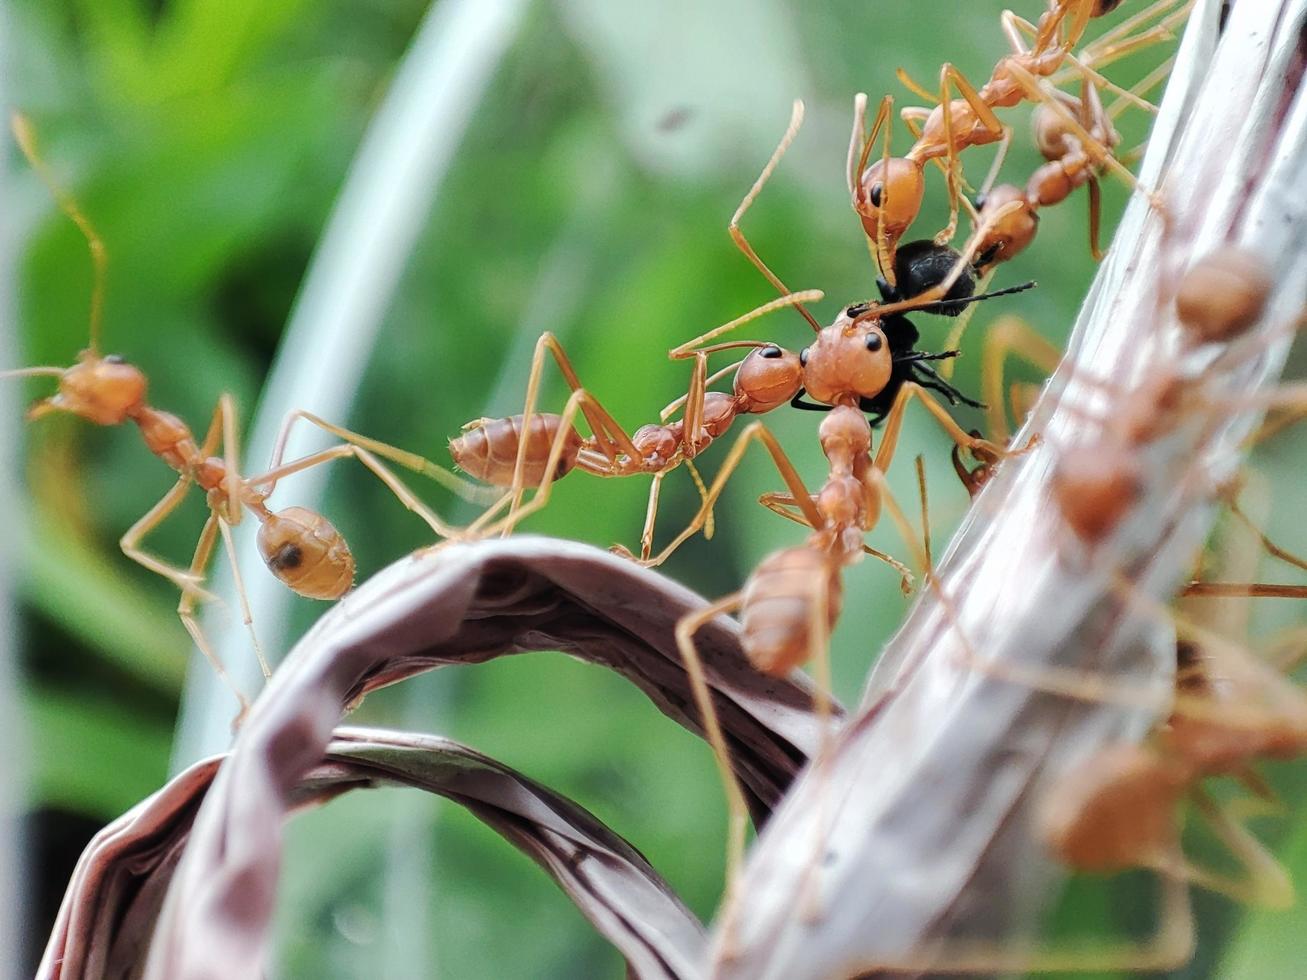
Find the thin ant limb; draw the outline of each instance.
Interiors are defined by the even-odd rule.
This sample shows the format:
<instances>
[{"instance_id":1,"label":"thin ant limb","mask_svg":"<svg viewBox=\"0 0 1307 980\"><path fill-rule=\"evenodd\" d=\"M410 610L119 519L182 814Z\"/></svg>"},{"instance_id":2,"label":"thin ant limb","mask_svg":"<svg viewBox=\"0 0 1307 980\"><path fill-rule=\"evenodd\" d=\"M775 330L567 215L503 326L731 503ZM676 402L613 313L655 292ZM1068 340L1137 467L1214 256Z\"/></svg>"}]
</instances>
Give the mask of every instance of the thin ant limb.
<instances>
[{"instance_id":1,"label":"thin ant limb","mask_svg":"<svg viewBox=\"0 0 1307 980\"><path fill-rule=\"evenodd\" d=\"M560 422L544 466L542 477L530 501L515 509L510 507L509 515L497 522L484 525L477 530L489 535L510 533L521 522L540 510L548 503L567 442L567 436L571 431L583 402L594 400L584 388L578 388L572 392L560 416ZM505 497L512 498L511 492Z\"/></svg>"},{"instance_id":2,"label":"thin ant limb","mask_svg":"<svg viewBox=\"0 0 1307 980\"><path fill-rule=\"evenodd\" d=\"M1265 583L1236 583L1201 581L1195 581L1187 584L1181 591L1182 596L1225 598L1238 597L1261 598L1285 598L1300 599L1307 598L1307 585L1288 585Z\"/></svg>"},{"instance_id":3,"label":"thin ant limb","mask_svg":"<svg viewBox=\"0 0 1307 980\"><path fill-rule=\"evenodd\" d=\"M12 132L22 153L65 215L75 224L86 240L93 268L93 281L89 320L89 349L94 355L99 352L101 327L107 270L107 251L97 231L73 198L56 179L37 151L34 131L29 119L19 112L12 112L10 119Z\"/></svg>"},{"instance_id":4,"label":"thin ant limb","mask_svg":"<svg viewBox=\"0 0 1307 980\"><path fill-rule=\"evenodd\" d=\"M1001 139L1005 129L992 109L960 71L951 64L945 63L940 70L940 95L939 102L943 116L945 140L948 151L947 177L950 208L949 224L935 237L936 244L944 244L951 240L956 232L959 206L958 169L958 146L954 136L954 121L953 102L950 96L950 82L956 87L960 95L975 114L978 122L996 139Z\"/></svg>"},{"instance_id":5,"label":"thin ant limb","mask_svg":"<svg viewBox=\"0 0 1307 980\"><path fill-rule=\"evenodd\" d=\"M922 537L924 545L924 555L928 575L933 574L933 561L926 476L925 472L924 455L920 454L915 457L915 466L919 490L922 528Z\"/></svg>"},{"instance_id":6,"label":"thin ant limb","mask_svg":"<svg viewBox=\"0 0 1307 980\"><path fill-rule=\"evenodd\" d=\"M400 449L392 445L367 437L341 426L335 425L308 411L296 409L284 419L276 440L268 469L275 469L281 465L292 428L300 420L306 421L346 442L359 446L377 456L384 458L431 479L470 503L485 504L498 499L500 494L488 493L486 488L464 480L448 469L440 466L420 455ZM270 494L275 488L275 482L266 487Z\"/></svg>"},{"instance_id":7,"label":"thin ant limb","mask_svg":"<svg viewBox=\"0 0 1307 980\"><path fill-rule=\"evenodd\" d=\"M1143 79L1128 91L1132 94L1142 97L1145 93L1154 88L1169 77L1175 61L1173 56L1163 62ZM1134 103L1130 100L1123 97L1116 100L1107 109L1108 119L1115 120L1128 108Z\"/></svg>"},{"instance_id":8,"label":"thin ant limb","mask_svg":"<svg viewBox=\"0 0 1307 980\"><path fill-rule=\"evenodd\" d=\"M238 725L249 710L250 704L243 692L237 687L209 642L194 613L196 594L183 589L177 608L177 614L196 648L200 650L224 685L230 689L239 702L239 710L234 723ZM189 574L200 580L211 556L221 518L216 510L211 512L200 535L192 561ZM264 666L261 655L259 665Z\"/></svg>"},{"instance_id":9,"label":"thin ant limb","mask_svg":"<svg viewBox=\"0 0 1307 980\"><path fill-rule=\"evenodd\" d=\"M1086 45L1081 52L1081 57L1090 64L1100 67L1112 62L1139 48L1155 42L1151 37L1151 32L1160 30L1169 35L1172 29L1182 23L1188 15L1192 0L1161 0L1131 16ZM1163 16L1168 9L1176 6L1180 8L1155 25L1139 31L1132 39L1130 35L1149 21Z\"/></svg>"},{"instance_id":10,"label":"thin ant limb","mask_svg":"<svg viewBox=\"0 0 1307 980\"><path fill-rule=\"evenodd\" d=\"M900 113L900 117L909 130L915 140L921 139L923 132L923 125L929 119L930 110L919 107L904 107ZM959 193L958 202L967 213L973 225L980 220L979 212L967 195L973 189L959 166L957 177L960 189L963 193ZM936 156L929 160L947 179L949 173L947 161ZM1000 141L1000 148L1004 153L1011 136L1011 127L1004 127L1004 135Z\"/></svg>"},{"instance_id":11,"label":"thin ant limb","mask_svg":"<svg viewBox=\"0 0 1307 980\"><path fill-rule=\"evenodd\" d=\"M701 528L723 490L726 483L738 467L749 444L755 441L761 442L767 450L800 509L813 527L821 526L824 522L795 467L775 437L761 421L754 421L743 431L732 447L717 474L699 510L687 526L653 559L644 563L649 567L656 567L666 560L681 544Z\"/></svg>"},{"instance_id":12,"label":"thin ant limb","mask_svg":"<svg viewBox=\"0 0 1307 980\"><path fill-rule=\"evenodd\" d=\"M880 163L882 174L888 173L891 157L892 121L893 96L887 95L882 98L870 132L865 130L866 94L858 93L855 97L854 117L847 164L847 178L853 209L862 220L866 242L874 266L892 287L896 285L893 250L890 244L885 211L888 206L890 193L887 181L882 181L877 189L864 187L864 176L867 172L871 151L879 134L884 131L882 155ZM878 210L870 213L876 216L875 229L868 227L868 213L863 207L868 205ZM860 145L861 149L854 164L855 148Z\"/></svg>"},{"instance_id":13,"label":"thin ant limb","mask_svg":"<svg viewBox=\"0 0 1307 980\"><path fill-rule=\"evenodd\" d=\"M963 337L979 305L974 303L957 316L942 346L944 350L960 350ZM991 266L977 280L975 286L975 294L986 294L997 267ZM939 373L945 381L951 381L956 369L957 359L949 359L940 366Z\"/></svg>"},{"instance_id":14,"label":"thin ant limb","mask_svg":"<svg viewBox=\"0 0 1307 980\"><path fill-rule=\"evenodd\" d=\"M1240 507L1235 493L1224 495L1225 502L1231 514L1243 524L1256 538L1264 550L1272 556L1302 570L1307 571L1307 561L1275 544L1244 512Z\"/></svg>"},{"instance_id":15,"label":"thin ant limb","mask_svg":"<svg viewBox=\"0 0 1307 980\"><path fill-rule=\"evenodd\" d=\"M647 505L645 521L640 540L641 542L640 561L648 561L652 553L655 524L662 480L666 474L666 470L653 474ZM705 530L705 537L711 536Z\"/></svg>"},{"instance_id":16,"label":"thin ant limb","mask_svg":"<svg viewBox=\"0 0 1307 980\"><path fill-rule=\"evenodd\" d=\"M874 467L882 473L887 471L898 445L905 410L909 402L915 397L925 407L957 445L970 451L989 454L1002 459L1008 452L988 440L975 438L960 428L948 412L932 395L916 383L906 382L902 386L888 415L880 446L874 458Z\"/></svg>"},{"instance_id":17,"label":"thin ant limb","mask_svg":"<svg viewBox=\"0 0 1307 980\"><path fill-rule=\"evenodd\" d=\"M813 526L803 514L794 510L798 506L791 495L777 492L766 492L759 496L758 503L773 513L801 526L813 529ZM900 590L906 596L911 595L914 587L915 575L908 566L891 556L865 544L861 546L864 554L886 564L900 576Z\"/></svg>"},{"instance_id":18,"label":"thin ant limb","mask_svg":"<svg viewBox=\"0 0 1307 980\"><path fill-rule=\"evenodd\" d=\"M744 214L753 203L772 174L797 134L804 118L804 103L796 99L793 104L791 118L785 133L761 173L737 208L728 227L732 239L740 250L749 260L782 295L791 292L756 253L740 229L739 224ZM797 308L815 332L820 330L820 325L804 306L798 304Z\"/></svg>"},{"instance_id":19,"label":"thin ant limb","mask_svg":"<svg viewBox=\"0 0 1307 980\"><path fill-rule=\"evenodd\" d=\"M982 399L988 406L986 413L990 436L994 442L1007 446L1012 436L1004 412L1004 371L1007 360L1014 355L1050 375L1057 367L1062 355L1058 349L1018 317L1008 315L1000 318L991 326L986 334L982 351L981 384Z\"/></svg>"},{"instance_id":20,"label":"thin ant limb","mask_svg":"<svg viewBox=\"0 0 1307 980\"><path fill-rule=\"evenodd\" d=\"M726 323L712 329L672 349L668 354L671 359L684 359L695 355L702 344L715 339L771 312L785 306L800 306L804 303L820 301L825 296L821 290L806 290L785 295L765 303L751 311ZM679 406L681 399L669 405L668 409L674 410L674 406ZM761 342L748 342L748 346L761 346ZM723 346L713 350L727 348Z\"/></svg>"},{"instance_id":21,"label":"thin ant limb","mask_svg":"<svg viewBox=\"0 0 1307 980\"><path fill-rule=\"evenodd\" d=\"M244 624L247 630L259 666L265 680L270 679L272 672L264 654L253 624L253 618L247 592L239 566L235 545L229 524L218 515L217 523L231 570ZM186 602L187 596L183 595L182 602Z\"/></svg>"},{"instance_id":22,"label":"thin ant limb","mask_svg":"<svg viewBox=\"0 0 1307 980\"><path fill-rule=\"evenodd\" d=\"M120 538L119 546L125 556L170 581L185 594L194 594L199 600L210 601L216 597L201 587L203 578L168 563L141 548L140 544L144 537L160 524L182 503L192 482L189 475L181 475L170 490Z\"/></svg>"},{"instance_id":23,"label":"thin ant limb","mask_svg":"<svg viewBox=\"0 0 1307 980\"><path fill-rule=\"evenodd\" d=\"M702 501L706 499L708 491L705 481L693 461L687 459L684 464L694 483ZM703 530L705 539L710 540L715 533L715 519L711 507L706 518Z\"/></svg>"},{"instance_id":24,"label":"thin ant limb","mask_svg":"<svg viewBox=\"0 0 1307 980\"><path fill-rule=\"evenodd\" d=\"M743 362L742 359L725 366L707 377L704 383L706 388L710 387L736 371ZM689 395L682 395L663 408L659 414L660 422L665 423L686 403Z\"/></svg>"},{"instance_id":25,"label":"thin ant limb","mask_svg":"<svg viewBox=\"0 0 1307 980\"><path fill-rule=\"evenodd\" d=\"M528 379L522 419L522 433L530 433L547 352L552 355L570 389L574 392L584 390L562 346L551 332L544 332L536 343ZM578 405L591 429L599 450L611 463L615 463L620 453L637 460L641 455L625 432L612 416L591 396L579 401ZM521 508L521 500L526 488L525 469L530 439L524 438L518 443L511 484L512 502L509 513L503 525L505 535L520 521L515 516Z\"/></svg>"},{"instance_id":26,"label":"thin ant limb","mask_svg":"<svg viewBox=\"0 0 1307 980\"><path fill-rule=\"evenodd\" d=\"M1051 94L1036 77L1018 64L1010 66L1011 73L1031 100L1039 102L1048 107L1059 119L1071 134L1080 140L1085 150L1097 164L1111 170L1132 190L1138 190L1146 196L1155 210L1162 211L1164 207L1156 192L1142 188L1135 176L1114 157L1110 149L1088 132L1060 100Z\"/></svg>"},{"instance_id":27,"label":"thin ant limb","mask_svg":"<svg viewBox=\"0 0 1307 980\"><path fill-rule=\"evenodd\" d=\"M264 473L245 480L245 485L251 487L273 486L285 477L333 460L352 457L356 459L376 475L404 506L424 521L438 537L448 539L461 538L463 531L447 523L422 501L379 459L369 451L354 443L344 443L275 467Z\"/></svg>"},{"instance_id":28,"label":"thin ant limb","mask_svg":"<svg viewBox=\"0 0 1307 980\"><path fill-rule=\"evenodd\" d=\"M705 733L713 752L728 804L728 819L726 873L728 906L734 893L743 856L748 817L747 803L732 766L730 753L711 697L702 660L693 639L695 633L708 622L739 607L742 593L734 593L682 618L676 625L675 636Z\"/></svg>"},{"instance_id":29,"label":"thin ant limb","mask_svg":"<svg viewBox=\"0 0 1307 980\"><path fill-rule=\"evenodd\" d=\"M932 92L912 78L910 74L903 67L897 67L895 73L900 83L918 97L932 106L939 105L938 95Z\"/></svg>"}]
</instances>

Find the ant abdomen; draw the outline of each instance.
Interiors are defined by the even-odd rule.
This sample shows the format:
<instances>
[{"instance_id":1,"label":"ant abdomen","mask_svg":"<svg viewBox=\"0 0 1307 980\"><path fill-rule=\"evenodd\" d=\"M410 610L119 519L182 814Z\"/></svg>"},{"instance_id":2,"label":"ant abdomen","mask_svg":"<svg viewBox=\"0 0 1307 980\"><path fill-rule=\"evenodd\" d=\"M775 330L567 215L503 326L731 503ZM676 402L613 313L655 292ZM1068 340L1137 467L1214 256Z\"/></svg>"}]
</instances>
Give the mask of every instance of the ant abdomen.
<instances>
[{"instance_id":1,"label":"ant abdomen","mask_svg":"<svg viewBox=\"0 0 1307 980\"><path fill-rule=\"evenodd\" d=\"M894 264L896 283L895 287L883 286L881 292L886 302L897 302L914 298L943 283L953 270L960 258L960 254L949 246L936 244L933 240L920 240L901 245L895 256ZM969 269L964 269L947 293L939 299L939 303L956 302L955 306L937 305L931 307L931 311L945 316L957 316L967 307L963 301L972 298L976 285Z\"/></svg>"},{"instance_id":2,"label":"ant abdomen","mask_svg":"<svg viewBox=\"0 0 1307 980\"><path fill-rule=\"evenodd\" d=\"M353 584L355 569L354 559L342 535L325 517L311 510L295 506L272 514L264 520L257 537L259 550L269 570L280 580L298 594L309 598L335 600L344 595Z\"/></svg>"},{"instance_id":3,"label":"ant abdomen","mask_svg":"<svg viewBox=\"0 0 1307 980\"><path fill-rule=\"evenodd\" d=\"M837 566L833 567L827 555L813 547L799 546L774 553L763 560L755 570L745 586L741 610L742 648L753 666L762 672L774 676L785 676L808 659L818 638L812 636L814 616L822 616L828 631L837 620L841 604L841 584ZM827 583L824 610L814 611L813 605L823 598L813 586L824 579Z\"/></svg>"},{"instance_id":4,"label":"ant abdomen","mask_svg":"<svg viewBox=\"0 0 1307 980\"><path fill-rule=\"evenodd\" d=\"M523 473L525 483L538 484L544 477L550 453L564 420L558 414L538 413L531 416L530 431L523 435L523 415L491 420L483 419L469 424L461 435L450 441L449 447L451 455L459 467L477 479L496 486L511 486L518 452L524 438L526 442ZM553 478L558 480L574 467L583 444L582 437L569 426Z\"/></svg>"}]
</instances>

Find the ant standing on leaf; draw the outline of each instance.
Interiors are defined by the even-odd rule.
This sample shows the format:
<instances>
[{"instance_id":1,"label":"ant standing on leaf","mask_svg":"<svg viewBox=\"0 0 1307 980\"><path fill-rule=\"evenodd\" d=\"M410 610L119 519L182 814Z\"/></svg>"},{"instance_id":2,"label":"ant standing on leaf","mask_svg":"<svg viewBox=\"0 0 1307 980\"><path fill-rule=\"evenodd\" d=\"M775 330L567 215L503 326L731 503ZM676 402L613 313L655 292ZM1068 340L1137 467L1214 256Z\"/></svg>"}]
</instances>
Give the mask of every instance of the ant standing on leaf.
<instances>
[{"instance_id":1,"label":"ant standing on leaf","mask_svg":"<svg viewBox=\"0 0 1307 980\"><path fill-rule=\"evenodd\" d=\"M360 436L300 412L288 418L271 469L255 477L239 474L236 414L231 395L221 395L205 437L199 442L181 418L148 404L145 372L116 355L101 353L100 336L107 258L102 240L72 197L62 189L38 154L31 126L25 116L14 114L11 126L20 148L61 209L86 237L94 269L88 345L71 367L39 366L0 372L0 377L56 377L59 391L35 403L28 411L29 421L63 412L104 427L135 423L148 449L178 474L175 485L121 537L120 548L127 557L172 582L183 593L176 611L188 634L241 704L238 722L250 705L244 694L236 688L197 622L196 602L213 598L203 587L209 562L220 537L228 554L246 627L265 679L272 674L253 629L246 592L235 559L231 531L247 510L260 524L258 548L270 572L298 595L321 600L337 600L352 587L356 566L345 539L323 515L300 506L273 511L265 503L280 478L334 459L352 455L370 469L441 537L454 537L458 533L422 504L377 457L381 455L456 487L463 481L414 455ZM209 513L188 568L180 568L143 549L144 538L180 506L193 485L204 491ZM280 455L290 425L303 416L345 440L343 444L282 465Z\"/></svg>"}]
</instances>

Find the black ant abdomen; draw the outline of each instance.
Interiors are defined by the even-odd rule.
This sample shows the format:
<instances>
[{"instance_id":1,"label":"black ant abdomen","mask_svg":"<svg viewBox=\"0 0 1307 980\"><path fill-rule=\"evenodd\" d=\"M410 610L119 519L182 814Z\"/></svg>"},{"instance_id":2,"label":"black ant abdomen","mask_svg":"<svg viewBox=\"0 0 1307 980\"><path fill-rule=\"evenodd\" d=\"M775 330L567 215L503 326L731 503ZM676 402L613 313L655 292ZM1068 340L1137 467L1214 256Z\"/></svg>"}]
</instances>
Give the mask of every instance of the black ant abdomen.
<instances>
[{"instance_id":1,"label":"black ant abdomen","mask_svg":"<svg viewBox=\"0 0 1307 980\"><path fill-rule=\"evenodd\" d=\"M896 286L891 286L882 277L877 284L884 301L888 303L909 300L944 282L951 274L962 256L951 247L927 239L908 243L899 247L894 259ZM932 304L928 311L947 316L957 316L967 307L967 301L974 295L975 281L970 268L964 268L950 289L936 304Z\"/></svg>"}]
</instances>

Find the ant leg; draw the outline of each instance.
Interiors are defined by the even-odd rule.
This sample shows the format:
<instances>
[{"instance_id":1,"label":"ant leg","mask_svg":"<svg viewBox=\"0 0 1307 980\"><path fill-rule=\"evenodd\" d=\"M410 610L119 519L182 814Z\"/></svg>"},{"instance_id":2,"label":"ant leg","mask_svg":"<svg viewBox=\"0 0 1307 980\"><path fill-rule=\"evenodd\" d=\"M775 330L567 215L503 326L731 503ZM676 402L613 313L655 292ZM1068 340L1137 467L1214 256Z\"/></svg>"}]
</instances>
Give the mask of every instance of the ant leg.
<instances>
[{"instance_id":1,"label":"ant leg","mask_svg":"<svg viewBox=\"0 0 1307 980\"><path fill-rule=\"evenodd\" d=\"M960 71L950 63L945 63L940 69L940 103L942 107L947 153L947 180L950 210L949 224L935 237L936 244L944 244L951 240L956 232L959 208L959 149L953 126L952 100L950 96L950 82L957 88L959 94L976 114L977 119L995 140L1000 139L1005 130L992 109Z\"/></svg>"},{"instance_id":2,"label":"ant leg","mask_svg":"<svg viewBox=\"0 0 1307 980\"><path fill-rule=\"evenodd\" d=\"M769 282L783 295L791 292L757 254L739 228L739 224L744 214L753 203L776 168L780 160L796 136L804 118L804 103L796 98L793 104L791 119L782 138L757 179L746 194L734 213L728 226L729 234L737 247ZM820 331L820 325L801 304L796 307L815 331Z\"/></svg>"},{"instance_id":3,"label":"ant leg","mask_svg":"<svg viewBox=\"0 0 1307 980\"><path fill-rule=\"evenodd\" d=\"M924 130L924 122L928 119L930 110L919 107L904 107L900 112L900 117L916 141L920 139ZM959 203L967 213L973 225L980 220L978 210L963 192L959 197ZM948 169L945 160L933 156L930 161L947 179ZM1010 127L1005 127L1003 140L1000 145L1000 150L1005 154L1007 144L1010 140L1011 132ZM962 191L971 190L970 185L963 174L958 174Z\"/></svg>"},{"instance_id":4,"label":"ant leg","mask_svg":"<svg viewBox=\"0 0 1307 980\"><path fill-rule=\"evenodd\" d=\"M1242 523L1257 539L1263 549L1270 555L1299 569L1307 571L1307 561L1288 551L1276 545L1244 512L1239 505L1236 497L1232 494L1226 497L1226 503L1232 515Z\"/></svg>"},{"instance_id":5,"label":"ant leg","mask_svg":"<svg viewBox=\"0 0 1307 980\"><path fill-rule=\"evenodd\" d=\"M34 130L29 119L19 112L12 112L10 119L12 132L21 151L36 174L49 191L61 210L77 227L86 240L92 265L93 282L89 318L89 338L88 349L93 353L99 353L99 346L107 270L107 251L98 233L70 193L61 186L37 150Z\"/></svg>"},{"instance_id":6,"label":"ant leg","mask_svg":"<svg viewBox=\"0 0 1307 980\"><path fill-rule=\"evenodd\" d=\"M685 466L693 481L702 501L707 499L708 489L698 469L691 460L685 460ZM715 519L710 507L703 529L705 539L710 540L715 533Z\"/></svg>"},{"instance_id":7,"label":"ant leg","mask_svg":"<svg viewBox=\"0 0 1307 980\"><path fill-rule=\"evenodd\" d=\"M246 589L237 559L237 552L229 524L219 516L217 523L231 570L241 610L243 622L249 634L256 659L265 680L271 678L271 669L266 659L253 624L253 618ZM186 602L188 597L183 595L182 603Z\"/></svg>"},{"instance_id":8,"label":"ant leg","mask_svg":"<svg viewBox=\"0 0 1307 980\"><path fill-rule=\"evenodd\" d=\"M1134 86L1127 90L1131 95L1151 106L1142 96L1168 78L1174 65L1174 56L1165 61ZM1130 106L1136 104L1134 99L1123 96L1113 102L1107 110L1107 118L1114 121ZM1137 152L1142 152L1142 145L1147 145L1142 143ZM1154 107L1153 112L1157 111Z\"/></svg>"},{"instance_id":9,"label":"ant leg","mask_svg":"<svg viewBox=\"0 0 1307 980\"><path fill-rule=\"evenodd\" d=\"M924 86L919 83L902 67L898 67L895 71L896 76L901 84L919 98L933 106L939 105L937 94L931 92ZM905 108L902 112L907 112Z\"/></svg>"},{"instance_id":10,"label":"ant leg","mask_svg":"<svg viewBox=\"0 0 1307 980\"><path fill-rule=\"evenodd\" d=\"M641 536L641 547L640 558L642 562L648 561L652 553L655 523L662 480L666 471L654 473L652 480L647 504L645 524Z\"/></svg>"},{"instance_id":11,"label":"ant leg","mask_svg":"<svg viewBox=\"0 0 1307 980\"><path fill-rule=\"evenodd\" d=\"M951 438L963 449L1002 458L1010 453L987 440L972 436L960 428L947 411L930 393L914 382L905 382L888 414L880 446L875 457L874 466L883 473L887 471L896 450L901 431L905 409L912 398L916 397L932 415Z\"/></svg>"},{"instance_id":12,"label":"ant leg","mask_svg":"<svg viewBox=\"0 0 1307 980\"><path fill-rule=\"evenodd\" d=\"M336 459L353 457L374 473L405 507L423 520L437 536L448 539L463 537L462 531L444 521L415 495L391 470L369 451L353 443L345 443L309 455L275 468L263 474L247 479L246 485L252 487L274 484L284 477Z\"/></svg>"},{"instance_id":13,"label":"ant leg","mask_svg":"<svg viewBox=\"0 0 1307 980\"><path fill-rule=\"evenodd\" d=\"M942 346L942 350L956 350L960 348L962 339L976 311L978 304L972 303L965 308L956 318ZM989 285L996 271L996 266L991 266L977 281L973 291L975 295L981 295L988 291ZM957 359L952 357L941 364L938 371L945 381L951 380L955 372Z\"/></svg>"},{"instance_id":14,"label":"ant leg","mask_svg":"<svg viewBox=\"0 0 1307 980\"><path fill-rule=\"evenodd\" d=\"M1113 154L1110 147L1106 146L1085 129L1070 110L1047 90L1036 77L1019 65L1010 65L1011 75L1023 88L1030 100L1046 105L1063 123L1071 135L1080 141L1087 154L1095 163L1112 171L1132 190L1138 190L1146 196L1154 209L1160 212L1165 208L1157 192L1144 189L1137 179Z\"/></svg>"},{"instance_id":15,"label":"ant leg","mask_svg":"<svg viewBox=\"0 0 1307 980\"><path fill-rule=\"evenodd\" d=\"M794 498L796 504L813 527L820 526L823 520L795 467L775 437L761 421L755 421L744 430L731 448L698 512L688 525L656 556L645 564L650 567L656 567L666 560L682 543L703 527L709 513L722 492L727 481L738 467L750 443L760 441L764 445Z\"/></svg>"},{"instance_id":16,"label":"ant leg","mask_svg":"<svg viewBox=\"0 0 1307 980\"><path fill-rule=\"evenodd\" d=\"M542 477L531 499L525 504L515 509L510 506L508 515L493 524L486 524L478 528L480 533L488 535L500 534L506 536L522 521L542 509L549 501L567 437L582 406L589 403L592 408L598 405L584 388L578 388L572 392L560 416L560 425L547 457ZM584 454L578 460L578 466L599 474L613 475L611 471L598 462L588 463ZM596 452L594 455L611 467L611 459ZM511 493L505 496L511 499Z\"/></svg>"},{"instance_id":17,"label":"ant leg","mask_svg":"<svg viewBox=\"0 0 1307 980\"><path fill-rule=\"evenodd\" d=\"M465 500L474 503L488 503L499 498L499 494L487 493L487 488L462 479L450 470L435 463L418 454L406 451L331 423L308 411L297 409L286 416L279 431L269 465L270 470L281 466L291 430L299 420L306 421L348 443L356 445L377 456L387 459L412 471L428 477ZM275 480L266 487L269 494L276 488Z\"/></svg>"},{"instance_id":18,"label":"ant leg","mask_svg":"<svg viewBox=\"0 0 1307 980\"><path fill-rule=\"evenodd\" d=\"M1005 414L1004 370L1007 360L1014 355L1050 375L1056 368L1062 356L1057 348L1018 317L1006 315L994 322L986 334L982 352L981 382L981 396L988 406L986 410L989 433L994 442L1007 446L1012 436Z\"/></svg>"},{"instance_id":19,"label":"ant leg","mask_svg":"<svg viewBox=\"0 0 1307 980\"><path fill-rule=\"evenodd\" d=\"M1247 828L1235 820L1200 788L1195 788L1191 794L1197 808L1218 839L1226 846L1244 870L1244 876L1237 878L1207 869L1185 859L1182 875L1193 883L1241 902L1279 909L1290 908L1294 900L1294 888L1283 866Z\"/></svg>"},{"instance_id":20,"label":"ant leg","mask_svg":"<svg viewBox=\"0 0 1307 980\"><path fill-rule=\"evenodd\" d=\"M205 657L221 680L232 692L239 702L239 711L233 724L238 727L250 707L249 701L234 683L206 637L194 613L196 593L184 591L176 611L178 616L195 645ZM209 515L196 546L189 573L197 579L202 579L204 570L212 554L221 518L216 511Z\"/></svg>"},{"instance_id":21,"label":"ant leg","mask_svg":"<svg viewBox=\"0 0 1307 980\"><path fill-rule=\"evenodd\" d=\"M1188 16L1192 0L1157 0L1159 1L1139 11L1081 48L1081 58L1096 67L1102 67L1142 47L1171 37L1173 28L1181 25ZM1147 28L1142 25L1156 18L1158 23ZM1174 7L1180 7L1167 15L1167 11ZM1160 32L1156 37L1152 36L1154 31Z\"/></svg>"},{"instance_id":22,"label":"ant leg","mask_svg":"<svg viewBox=\"0 0 1307 980\"><path fill-rule=\"evenodd\" d=\"M721 615L739 607L742 593L734 593L680 619L675 628L675 636L707 740L712 748L728 805L727 866L727 902L735 887L743 855L748 818L747 804L731 762L731 755L712 698L703 663L694 641L694 634L707 623Z\"/></svg>"},{"instance_id":23,"label":"ant leg","mask_svg":"<svg viewBox=\"0 0 1307 980\"><path fill-rule=\"evenodd\" d=\"M803 881L799 887L798 902L802 918L809 923L818 921L822 914L819 876L822 855L826 845L826 831L824 825L827 819L829 771L829 757L833 747L832 676L830 663L829 578L823 574L815 584L813 599L809 604L809 635L812 639L811 659L813 664L814 702L820 734L816 757L812 762L814 783L814 833L812 851Z\"/></svg>"},{"instance_id":24,"label":"ant leg","mask_svg":"<svg viewBox=\"0 0 1307 980\"><path fill-rule=\"evenodd\" d=\"M797 505L791 495L777 492L766 492L759 496L758 503L773 513L804 527L812 528L812 524L801 514L793 510ZM887 565L900 576L900 589L905 596L911 595L914 587L915 576L911 569L901 562L889 555L863 543L862 548L863 553Z\"/></svg>"},{"instance_id":25,"label":"ant leg","mask_svg":"<svg viewBox=\"0 0 1307 980\"><path fill-rule=\"evenodd\" d=\"M882 98L870 133L865 133L866 94L859 93L855 96L854 117L846 166L846 174L853 210L862 218L876 218L877 232L874 241L867 237L867 246L875 267L891 286L897 285L894 264L894 249L888 239L884 221L880 219L888 202L884 196L879 204L874 204L865 199L862 179L877 135L884 129L883 147L881 161L883 172L887 173L891 154L891 117L893 98L889 94ZM882 189L883 196L888 194L887 188Z\"/></svg>"},{"instance_id":26,"label":"ant leg","mask_svg":"<svg viewBox=\"0 0 1307 980\"><path fill-rule=\"evenodd\" d=\"M539 338L534 349L531 368L528 377L522 420L522 433L529 433L537 401L547 353L552 355L568 386L574 394L584 389L566 353L554 334L546 331ZM640 455L630 438L610 414L590 395L576 403L589 424L600 452L615 466L619 454L624 454L630 460L638 460ZM512 500L508 516L503 523L505 535L521 519L516 516L522 508L521 500L525 491L525 468L529 439L523 438L519 442L515 459L511 488ZM567 429L559 428L560 437L571 428L569 423Z\"/></svg>"},{"instance_id":27,"label":"ant leg","mask_svg":"<svg viewBox=\"0 0 1307 980\"><path fill-rule=\"evenodd\" d=\"M825 297L821 290L808 290L789 294L765 303L743 315L714 328L672 349L669 353L669 358L675 360L688 358L695 355L700 346L767 314L782 307L796 305L806 302L816 302ZM682 404L685 400L679 399L664 409L664 418ZM768 346L760 342L740 342L739 346Z\"/></svg>"},{"instance_id":28,"label":"ant leg","mask_svg":"<svg viewBox=\"0 0 1307 980\"><path fill-rule=\"evenodd\" d=\"M165 520L183 501L192 482L189 476L183 474L165 495L120 538L119 545L125 556L170 581L185 594L193 594L199 599L208 601L216 598L201 587L202 578L168 563L142 549L140 543L146 535Z\"/></svg>"}]
</instances>

